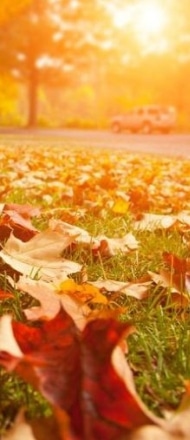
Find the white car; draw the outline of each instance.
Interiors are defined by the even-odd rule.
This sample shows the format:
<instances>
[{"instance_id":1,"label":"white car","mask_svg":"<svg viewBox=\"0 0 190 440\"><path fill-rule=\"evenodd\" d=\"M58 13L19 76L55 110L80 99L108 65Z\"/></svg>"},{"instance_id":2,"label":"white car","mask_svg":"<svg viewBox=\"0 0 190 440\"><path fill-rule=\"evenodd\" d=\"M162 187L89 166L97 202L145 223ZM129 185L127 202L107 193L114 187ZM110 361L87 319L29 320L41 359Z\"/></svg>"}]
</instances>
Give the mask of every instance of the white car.
<instances>
[{"instance_id":1,"label":"white car","mask_svg":"<svg viewBox=\"0 0 190 440\"><path fill-rule=\"evenodd\" d=\"M111 123L111 128L114 133L118 133L122 131L130 131L136 133L136 132L147 134L155 132L168 133L174 129L176 125L176 109L172 106L148 105L146 106L137 107L130 111L122 115L118 115L112 118Z\"/></svg>"}]
</instances>

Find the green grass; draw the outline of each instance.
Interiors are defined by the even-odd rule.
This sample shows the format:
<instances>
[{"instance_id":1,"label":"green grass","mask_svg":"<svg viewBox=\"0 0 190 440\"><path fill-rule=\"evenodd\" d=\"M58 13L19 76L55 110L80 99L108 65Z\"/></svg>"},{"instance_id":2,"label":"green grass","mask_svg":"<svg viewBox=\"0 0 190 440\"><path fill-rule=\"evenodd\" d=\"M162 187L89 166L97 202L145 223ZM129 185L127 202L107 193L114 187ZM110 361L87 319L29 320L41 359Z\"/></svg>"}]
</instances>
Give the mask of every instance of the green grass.
<instances>
[{"instance_id":1,"label":"green grass","mask_svg":"<svg viewBox=\"0 0 190 440\"><path fill-rule=\"evenodd\" d=\"M159 292L153 291L148 301L142 301L140 305L135 304L134 308L129 307L128 315L123 317L123 320L130 318L136 327L136 333L130 336L128 341L129 349L128 361L133 371L137 389L142 399L155 413L162 416L165 409L175 409L180 402L181 396L185 388L184 383L184 379L190 378L190 356L189 352L190 340L190 317L188 313L184 320L181 310L175 311L170 307L165 307L160 304L159 297ZM155 306L155 296L157 296L157 303Z\"/></svg>"},{"instance_id":2,"label":"green grass","mask_svg":"<svg viewBox=\"0 0 190 440\"><path fill-rule=\"evenodd\" d=\"M131 321L136 327L137 332L129 337L129 351L128 360L133 372L137 389L142 399L152 411L161 416L164 409L173 409L177 407L184 389L183 380L190 377L190 315L188 310L185 311L172 307L172 301L166 301L167 296L163 289L157 286L153 286L147 299L141 301L122 295L118 298L118 304L127 307L127 313L121 316L122 321ZM75 252L74 259L86 265L89 279L93 280L99 277L116 279L122 281L128 281L140 278L149 270L158 272L163 265L162 252L167 251L176 253L180 256L185 256L187 252L186 246L181 237L176 231L161 231L152 233L139 231L136 235L139 241L138 258L136 252L125 255L119 254L110 258L103 258L94 260L90 252L79 247ZM48 413L48 408L41 396L21 381L1 371L1 388L2 392L1 403L1 417L0 422L3 428L23 404L28 408L29 416L36 417ZM89 217L79 225L95 235L103 232L112 238L117 230L118 235L123 235L130 229L133 233L131 220L109 216L103 220ZM33 301L29 295L25 295L15 292L15 300L10 299L1 303L0 314L10 312L14 314L16 319L24 321L23 309L31 305ZM1 276L1 283L3 288L5 281ZM44 217L40 228L44 228ZM4 286L10 290L9 286Z\"/></svg>"},{"instance_id":3,"label":"green grass","mask_svg":"<svg viewBox=\"0 0 190 440\"><path fill-rule=\"evenodd\" d=\"M41 416L46 417L50 416L51 412L51 409L45 399L36 391L28 384L23 381L14 375L6 373L3 368L0 368L0 387L1 391L0 410L0 434L3 434L11 425L13 421L17 414L19 408L23 408L23 407L27 409L27 416L31 418L36 418Z\"/></svg>"},{"instance_id":4,"label":"green grass","mask_svg":"<svg viewBox=\"0 0 190 440\"><path fill-rule=\"evenodd\" d=\"M128 321L135 325L137 331L128 338L129 352L127 359L132 369L137 390L142 399L151 410L162 417L164 410L171 410L177 408L184 390L184 380L190 378L190 309L177 308L173 305L171 291L165 291L161 286L152 285L148 298L141 301L122 295L117 298L118 305L125 306L127 311L119 317L123 322ZM186 241L177 229L161 230L154 232L133 230L133 218L130 213L122 216L116 215L108 211L103 216L87 213L78 220L77 225L85 229L94 236L104 234L110 237L122 236L131 231L139 242L139 250L125 255L119 252L116 256L110 257L95 258L89 250L79 246L72 257L77 262L86 265L89 280L96 280L100 277L122 281L134 281L146 275L148 271L159 272L165 266L162 255L165 251L173 253L182 258L188 257L189 251L188 241L190 237L186 233ZM49 406L41 396L28 385L1 369L0 374L0 387L1 391L0 406L0 433L9 426L19 408L25 406L30 417L48 416L50 412ZM0 288L14 292L14 298L0 302L0 315L11 312L17 320L25 321L24 308L33 304L33 299L28 295L23 295L10 287L4 274L0 278ZM30 200L23 189L15 189L5 198L4 202L40 204L40 198L32 193ZM56 193L50 207L44 200L41 205L44 209L42 217L33 222L39 230L43 230L46 226L51 213L51 207L58 206ZM54 212L53 217L59 218L62 207L67 211L74 207L60 200L59 205L60 210ZM64 254L69 258L69 250Z\"/></svg>"}]
</instances>

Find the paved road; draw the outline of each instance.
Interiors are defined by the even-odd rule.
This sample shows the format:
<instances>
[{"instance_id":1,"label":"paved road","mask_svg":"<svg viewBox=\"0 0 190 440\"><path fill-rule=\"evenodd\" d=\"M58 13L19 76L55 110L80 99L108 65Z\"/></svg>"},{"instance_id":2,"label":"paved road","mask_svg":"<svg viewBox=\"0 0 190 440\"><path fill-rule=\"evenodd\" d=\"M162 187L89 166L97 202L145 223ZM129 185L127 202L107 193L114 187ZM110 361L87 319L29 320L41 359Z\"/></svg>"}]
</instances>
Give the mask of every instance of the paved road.
<instances>
[{"instance_id":1,"label":"paved road","mask_svg":"<svg viewBox=\"0 0 190 440\"><path fill-rule=\"evenodd\" d=\"M5 141L17 135L36 143L41 138L45 141L56 137L56 143L67 142L68 145L74 145L79 146L107 148L123 150L138 153L147 153L168 156L175 156L179 157L190 158L190 134L152 135L138 135L122 133L123 134L114 134L109 131L99 130L83 130L57 129L53 130L49 129L40 129L32 130L20 129L16 130L12 129L0 129L0 139Z\"/></svg>"}]
</instances>

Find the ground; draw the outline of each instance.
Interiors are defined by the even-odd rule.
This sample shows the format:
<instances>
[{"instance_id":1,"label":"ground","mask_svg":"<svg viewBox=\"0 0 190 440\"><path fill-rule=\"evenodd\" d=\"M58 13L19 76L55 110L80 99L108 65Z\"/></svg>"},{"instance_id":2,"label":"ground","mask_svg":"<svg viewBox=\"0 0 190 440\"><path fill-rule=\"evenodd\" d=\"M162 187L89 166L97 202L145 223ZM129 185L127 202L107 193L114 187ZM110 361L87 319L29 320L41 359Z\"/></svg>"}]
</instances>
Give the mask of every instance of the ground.
<instances>
[{"instance_id":1,"label":"ground","mask_svg":"<svg viewBox=\"0 0 190 440\"><path fill-rule=\"evenodd\" d=\"M56 360L56 367L67 379L71 386L68 396L73 396L72 385L83 377L83 385L94 405L94 387L97 386L99 417L92 410L89 439L97 439L93 430L104 429L105 438L120 438L124 435L132 434L137 427L152 423L160 429L159 420L165 420L165 413L173 411L179 406L183 395L187 394L190 372L189 335L190 209L190 160L135 154L105 149L89 149L71 146L66 143L56 145L56 138L47 143L39 142L38 148L22 137L18 137L12 142L1 143L1 220L0 224L1 250L1 300L0 311L3 318L9 313L14 319L14 336L24 357L12 368L13 358L0 356L1 365L9 369L14 369L20 375L19 380L2 369L1 384L3 403L1 418L1 428L2 434L11 424L20 407L27 406L27 418L37 421L39 416L45 418L47 424L53 408L57 405L69 415L72 434L78 429L78 439L84 439L83 427L75 425L76 419L61 394L59 399L55 391L44 389L44 371L40 371L37 386L30 371L36 369L36 359L40 358L47 369L48 385L52 380L56 390L56 379L48 365L44 344L47 344L48 358ZM132 376L128 384L121 383L118 371L120 360L114 368L110 353L118 343L121 351L125 350L125 364ZM70 380L63 356L54 354L55 339L67 359L71 352L63 348L65 337L72 353L71 362L74 366ZM126 421L122 427L118 415L122 409L117 406L118 392L124 408L130 400L136 415L132 417L126 408L123 415ZM115 404L116 419L111 429L108 425L111 409L108 396L111 389L113 395L109 397ZM104 406L99 405L102 400L96 372L104 387ZM70 328L74 339L68 340L67 329L62 335L63 322ZM132 399L129 390L134 380L137 394ZM59 316L60 302L67 315ZM8 342L1 350L9 352L10 346ZM93 377L93 386L89 384L87 377ZM164 426L164 431L171 432L171 427ZM147 407L142 408L138 395ZM82 398L80 389L77 399L81 402ZM26 362L30 373L26 378ZM80 416L86 425L85 413ZM56 414L56 424L62 424ZM97 366L89 373L90 365ZM11 326L6 323L8 335ZM49 334L48 338L44 340L44 334ZM25 357L30 351L30 359ZM60 388L60 375L57 383ZM123 342L120 346L121 335Z\"/></svg>"}]
</instances>

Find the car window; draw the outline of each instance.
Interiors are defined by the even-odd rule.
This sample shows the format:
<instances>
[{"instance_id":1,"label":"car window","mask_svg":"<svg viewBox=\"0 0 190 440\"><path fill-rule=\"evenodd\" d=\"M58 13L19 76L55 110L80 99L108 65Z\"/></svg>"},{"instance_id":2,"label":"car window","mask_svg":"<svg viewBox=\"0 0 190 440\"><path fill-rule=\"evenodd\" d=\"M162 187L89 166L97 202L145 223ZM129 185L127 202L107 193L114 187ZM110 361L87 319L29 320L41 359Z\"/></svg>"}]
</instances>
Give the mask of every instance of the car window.
<instances>
[{"instance_id":1,"label":"car window","mask_svg":"<svg viewBox=\"0 0 190 440\"><path fill-rule=\"evenodd\" d=\"M144 113L144 109L140 108L137 108L136 110L136 114L141 115L145 114Z\"/></svg>"}]
</instances>

